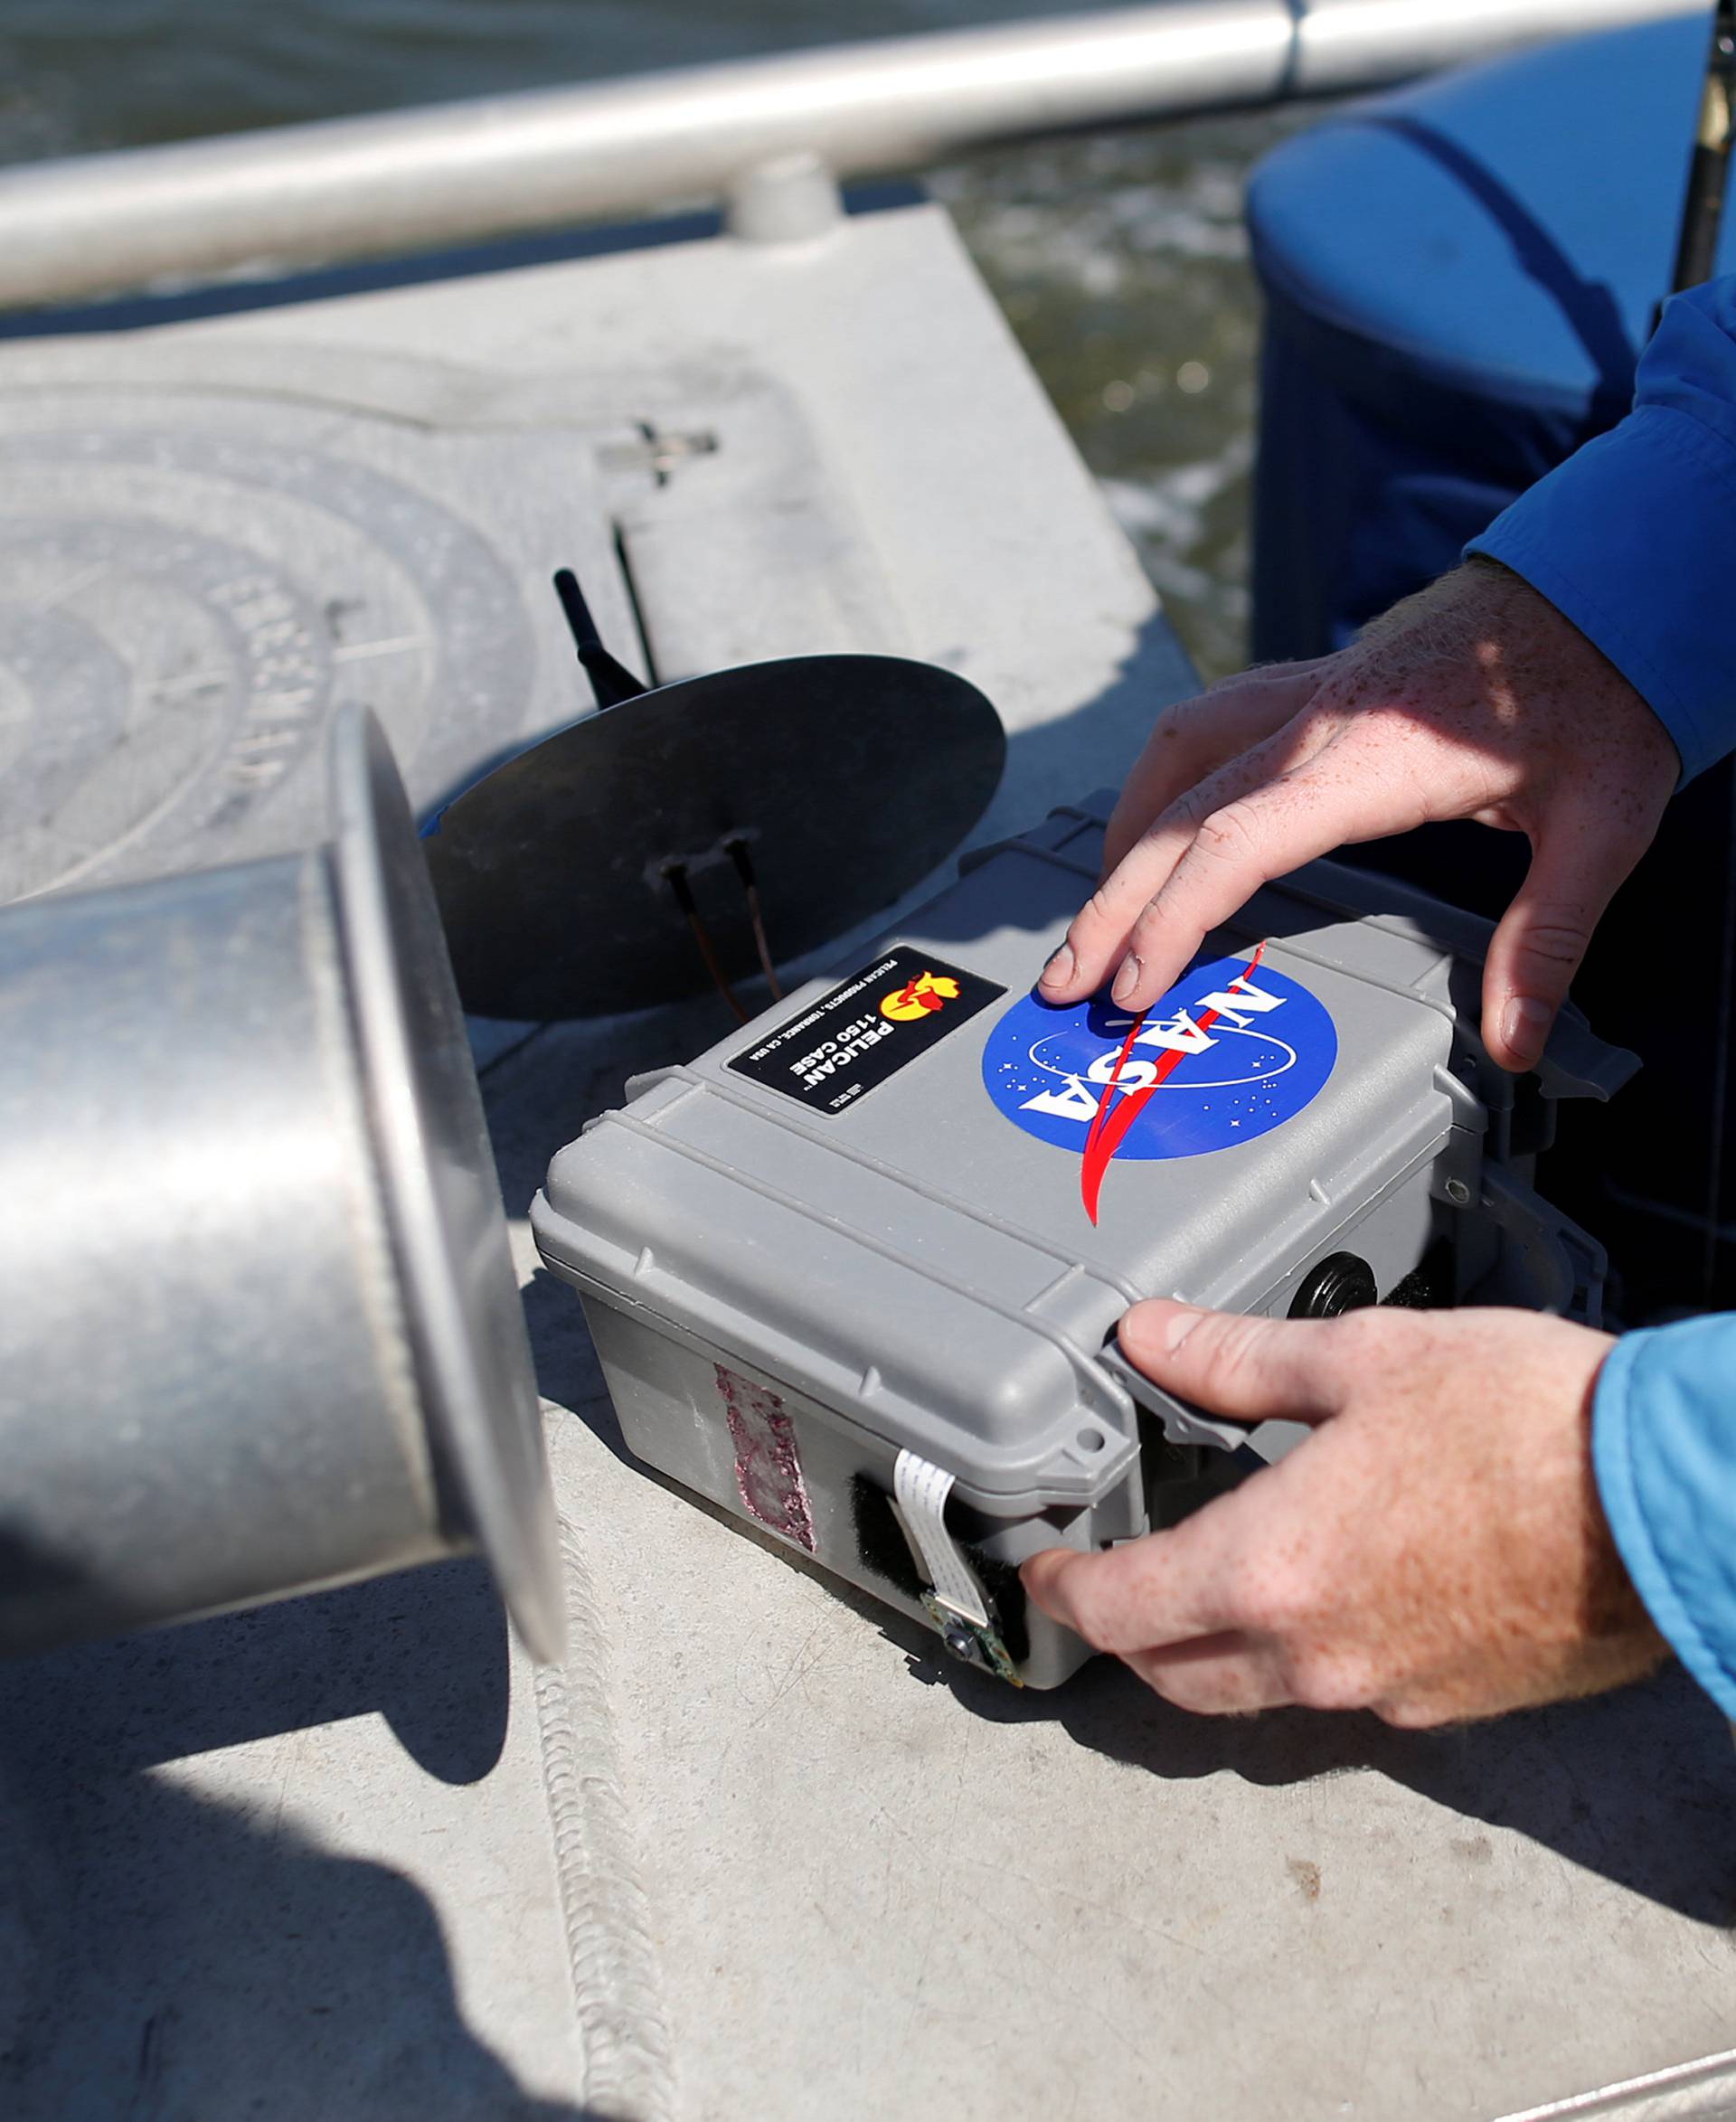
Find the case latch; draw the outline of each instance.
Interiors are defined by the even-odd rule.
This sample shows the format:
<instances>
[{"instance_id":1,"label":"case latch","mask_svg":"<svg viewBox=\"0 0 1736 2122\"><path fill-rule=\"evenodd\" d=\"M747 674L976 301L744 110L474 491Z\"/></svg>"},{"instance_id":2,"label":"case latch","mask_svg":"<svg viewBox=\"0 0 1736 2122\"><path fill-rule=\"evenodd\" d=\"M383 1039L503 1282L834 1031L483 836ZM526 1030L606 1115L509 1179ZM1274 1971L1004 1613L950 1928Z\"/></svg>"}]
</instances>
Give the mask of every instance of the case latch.
<instances>
[{"instance_id":1,"label":"case latch","mask_svg":"<svg viewBox=\"0 0 1736 2122\"><path fill-rule=\"evenodd\" d=\"M1138 1372L1112 1342L1103 1349L1098 1360L1138 1405L1159 1419L1166 1439L1176 1444L1205 1446L1231 1452L1245 1447L1269 1463L1275 1463L1303 1442L1310 1432L1307 1424L1271 1419L1251 1426L1209 1414L1173 1396Z\"/></svg>"}]
</instances>

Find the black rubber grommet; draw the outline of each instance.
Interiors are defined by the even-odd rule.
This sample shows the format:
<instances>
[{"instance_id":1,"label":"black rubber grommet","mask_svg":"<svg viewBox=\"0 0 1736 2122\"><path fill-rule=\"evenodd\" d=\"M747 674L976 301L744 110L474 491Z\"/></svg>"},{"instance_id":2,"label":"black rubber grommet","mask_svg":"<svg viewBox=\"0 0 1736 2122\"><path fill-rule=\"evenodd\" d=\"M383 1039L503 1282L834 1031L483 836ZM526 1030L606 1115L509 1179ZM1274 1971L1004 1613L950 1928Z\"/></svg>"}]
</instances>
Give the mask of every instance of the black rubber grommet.
<instances>
[{"instance_id":1,"label":"black rubber grommet","mask_svg":"<svg viewBox=\"0 0 1736 2122\"><path fill-rule=\"evenodd\" d=\"M1378 1301L1378 1288L1370 1265L1359 1257L1345 1251L1328 1256L1307 1272L1297 1289L1288 1313L1291 1318L1321 1318L1335 1316L1351 1310L1374 1306Z\"/></svg>"}]
</instances>

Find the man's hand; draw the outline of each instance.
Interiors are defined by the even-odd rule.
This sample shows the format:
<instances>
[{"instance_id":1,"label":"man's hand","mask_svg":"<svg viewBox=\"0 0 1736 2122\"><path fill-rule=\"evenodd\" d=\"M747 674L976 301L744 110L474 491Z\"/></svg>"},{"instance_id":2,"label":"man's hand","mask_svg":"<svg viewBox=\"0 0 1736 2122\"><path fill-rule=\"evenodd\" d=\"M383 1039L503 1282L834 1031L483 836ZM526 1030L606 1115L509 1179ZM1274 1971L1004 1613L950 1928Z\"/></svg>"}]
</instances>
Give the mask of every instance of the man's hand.
<instances>
[{"instance_id":1,"label":"man's hand","mask_svg":"<svg viewBox=\"0 0 1736 2122\"><path fill-rule=\"evenodd\" d=\"M1482 1029L1492 1055L1510 1070L1533 1066L1601 912L1650 842L1681 770L1672 740L1641 696L1576 628L1516 576L1489 561L1472 561L1396 608L1345 651L1320 661L1256 669L1162 713L1108 827L1104 879L1041 977L1041 994L1056 1004L1091 995L1114 971L1113 999L1131 1014L1147 1008L1179 976L1208 931L1233 915L1262 883L1346 844L1379 838L1435 820L1468 818L1528 835L1533 854L1528 875L1499 928L1486 963Z\"/></svg>"},{"instance_id":2,"label":"man's hand","mask_svg":"<svg viewBox=\"0 0 1736 2122\"><path fill-rule=\"evenodd\" d=\"M1326 1322L1272 1322L1153 1300L1127 1313L1119 1337L1129 1361L1177 1396L1233 1419L1300 1419L1316 1431L1291 1454L1175 1528L1096 1555L1052 1549L1024 1565L1024 1583L1037 1605L1099 1649L1115 1652L1166 1700L1198 1712L1248 1712L1283 1704L1373 1709L1392 1724L1421 1727L1596 1692L1644 1674L1665 1650L1623 1570L1596 1495L1589 1444L1590 1397L1609 1337L1516 1309L1429 1314L1367 1309Z\"/></svg>"}]
</instances>

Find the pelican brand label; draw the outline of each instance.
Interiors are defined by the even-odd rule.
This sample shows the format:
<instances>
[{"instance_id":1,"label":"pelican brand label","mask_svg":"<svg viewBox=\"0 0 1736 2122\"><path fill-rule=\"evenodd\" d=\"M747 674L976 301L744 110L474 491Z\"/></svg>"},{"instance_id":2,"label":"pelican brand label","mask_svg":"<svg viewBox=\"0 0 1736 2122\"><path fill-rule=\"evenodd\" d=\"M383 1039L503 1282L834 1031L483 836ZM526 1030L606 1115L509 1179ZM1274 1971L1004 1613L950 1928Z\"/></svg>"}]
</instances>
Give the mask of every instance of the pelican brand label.
<instances>
[{"instance_id":1,"label":"pelican brand label","mask_svg":"<svg viewBox=\"0 0 1736 2122\"><path fill-rule=\"evenodd\" d=\"M831 990L800 1014L758 1038L749 1049L731 1059L729 1068L826 1115L840 1112L1005 994L1005 988L930 956L900 946Z\"/></svg>"},{"instance_id":2,"label":"pelican brand label","mask_svg":"<svg viewBox=\"0 0 1736 2122\"><path fill-rule=\"evenodd\" d=\"M1014 1004L992 1030L983 1057L984 1081L994 1104L1027 1133L1081 1157L1081 1198L1092 1221L1109 1163L1190 1156L1235 1148L1288 1122L1311 1102L1329 1079L1338 1052L1335 1028L1324 1004L1298 982L1262 964L1263 948L1250 957L1198 963L1142 1017L1134 1018L1101 996L1081 1004L1054 1008L1031 995Z\"/></svg>"}]
</instances>

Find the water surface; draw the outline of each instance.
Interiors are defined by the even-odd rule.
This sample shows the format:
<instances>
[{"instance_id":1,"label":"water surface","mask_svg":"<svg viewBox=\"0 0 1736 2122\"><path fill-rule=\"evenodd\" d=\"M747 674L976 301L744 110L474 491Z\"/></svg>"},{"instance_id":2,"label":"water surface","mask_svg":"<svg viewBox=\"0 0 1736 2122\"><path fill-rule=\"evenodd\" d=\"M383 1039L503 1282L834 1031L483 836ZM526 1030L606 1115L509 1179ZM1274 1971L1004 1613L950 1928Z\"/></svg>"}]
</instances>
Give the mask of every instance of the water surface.
<instances>
[{"instance_id":1,"label":"water surface","mask_svg":"<svg viewBox=\"0 0 1736 2122\"><path fill-rule=\"evenodd\" d=\"M1238 663L1246 620L1246 502L1254 401L1255 300L1240 219L1241 190L1251 162L1297 115L1213 119L979 156L930 174L1202 667L1215 675ZM135 145L863 38L1064 13L1061 0L0 0L0 161Z\"/></svg>"}]
</instances>

